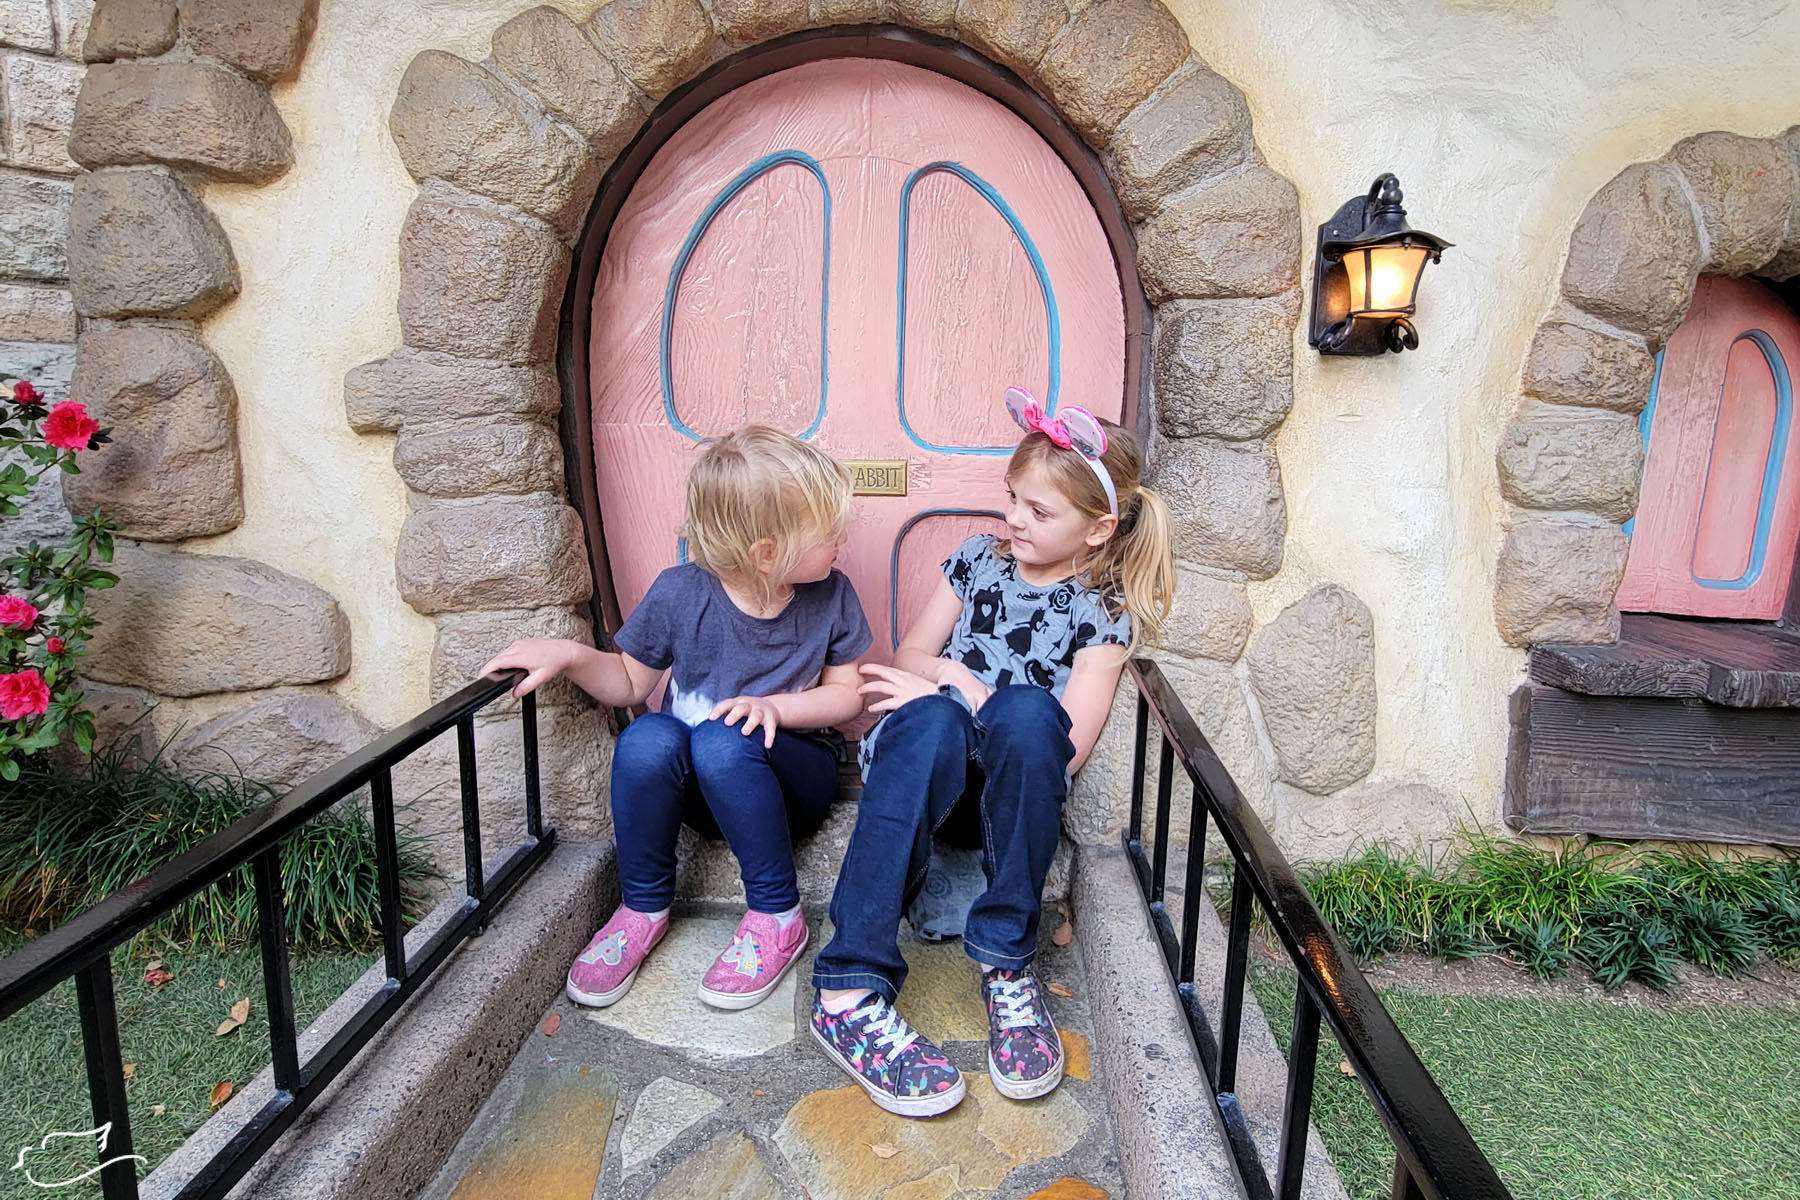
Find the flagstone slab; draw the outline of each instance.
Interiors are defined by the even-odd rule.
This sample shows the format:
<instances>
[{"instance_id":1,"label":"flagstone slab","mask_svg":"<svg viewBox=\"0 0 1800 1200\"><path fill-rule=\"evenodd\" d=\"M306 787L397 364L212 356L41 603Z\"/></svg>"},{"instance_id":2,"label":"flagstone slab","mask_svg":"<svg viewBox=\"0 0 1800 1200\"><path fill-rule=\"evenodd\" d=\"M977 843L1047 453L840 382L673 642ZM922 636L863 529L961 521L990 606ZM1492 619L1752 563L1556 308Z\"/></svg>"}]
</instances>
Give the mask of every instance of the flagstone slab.
<instances>
[{"instance_id":1,"label":"flagstone slab","mask_svg":"<svg viewBox=\"0 0 1800 1200\"><path fill-rule=\"evenodd\" d=\"M1091 1061L1089 1038L1078 1032L1059 1025L1059 1032L1065 1052L1065 1073L1067 1077L1083 1081L1091 1081Z\"/></svg>"},{"instance_id":2,"label":"flagstone slab","mask_svg":"<svg viewBox=\"0 0 1800 1200\"><path fill-rule=\"evenodd\" d=\"M966 954L960 940L931 944L903 934L899 946L910 970L896 1004L902 1015L915 1027L937 1042L986 1041L988 1031L978 968Z\"/></svg>"},{"instance_id":3,"label":"flagstone slab","mask_svg":"<svg viewBox=\"0 0 1800 1200\"><path fill-rule=\"evenodd\" d=\"M796 1177L814 1200L944 1200L971 1191L992 1191L1015 1168L1067 1153L1087 1130L1093 1119L1065 1089L1025 1105L1001 1098L985 1075L968 1075L965 1099L951 1112L926 1122L899 1117L876 1108L856 1085L808 1094L793 1107L773 1138ZM885 1157L872 1148L878 1146L898 1151Z\"/></svg>"},{"instance_id":4,"label":"flagstone slab","mask_svg":"<svg viewBox=\"0 0 1800 1200\"><path fill-rule=\"evenodd\" d=\"M1073 1177L1066 1177L1028 1196L1025 1200L1109 1200L1109 1193L1095 1187L1080 1179Z\"/></svg>"},{"instance_id":5,"label":"flagstone slab","mask_svg":"<svg viewBox=\"0 0 1800 1200\"><path fill-rule=\"evenodd\" d=\"M646 1200L781 1200L783 1192L757 1154L755 1147L743 1134L737 1133L716 1139L691 1156L663 1179L646 1195Z\"/></svg>"},{"instance_id":6,"label":"flagstone slab","mask_svg":"<svg viewBox=\"0 0 1800 1200\"><path fill-rule=\"evenodd\" d=\"M751 1009L733 1012L714 1009L698 1000L698 985L716 956L729 945L737 923L729 919L676 917L667 935L646 960L629 994L612 1006L587 1013L588 1019L653 1044L709 1058L745 1058L768 1052L796 1038L795 994L801 967L791 972L769 996Z\"/></svg>"},{"instance_id":7,"label":"flagstone slab","mask_svg":"<svg viewBox=\"0 0 1800 1200\"><path fill-rule=\"evenodd\" d=\"M621 1158L623 1174L630 1175L693 1125L717 1110L724 1103L719 1097L701 1088L664 1076L659 1076L644 1088L635 1102L621 1140Z\"/></svg>"},{"instance_id":8,"label":"flagstone slab","mask_svg":"<svg viewBox=\"0 0 1800 1200\"><path fill-rule=\"evenodd\" d=\"M603 1067L562 1063L533 1074L505 1124L482 1151L452 1194L452 1200L505 1200L528 1194L536 1200L590 1200L596 1186L618 1096L618 1082L611 1071Z\"/></svg>"}]
</instances>

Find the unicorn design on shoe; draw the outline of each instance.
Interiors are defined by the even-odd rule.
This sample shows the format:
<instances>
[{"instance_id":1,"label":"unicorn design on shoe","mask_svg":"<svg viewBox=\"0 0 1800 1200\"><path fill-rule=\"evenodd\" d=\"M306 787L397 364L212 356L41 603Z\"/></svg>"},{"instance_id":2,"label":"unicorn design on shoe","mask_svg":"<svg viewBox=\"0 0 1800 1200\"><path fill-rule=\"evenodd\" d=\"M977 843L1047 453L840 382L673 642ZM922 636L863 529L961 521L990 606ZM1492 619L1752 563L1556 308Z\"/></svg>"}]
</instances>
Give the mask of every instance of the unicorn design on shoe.
<instances>
[{"instance_id":1,"label":"unicorn design on shoe","mask_svg":"<svg viewBox=\"0 0 1800 1200\"><path fill-rule=\"evenodd\" d=\"M745 1009L757 1004L772 992L796 960L808 941L809 934L804 918L794 919L784 931L773 915L751 911L746 913L733 935L730 945L717 957L699 987L699 999L713 1007L730 1010Z\"/></svg>"},{"instance_id":2,"label":"unicorn design on shoe","mask_svg":"<svg viewBox=\"0 0 1800 1200\"><path fill-rule=\"evenodd\" d=\"M621 905L569 968L565 992L574 1003L590 1007L603 1007L613 1004L629 990L645 957L667 931L669 923L666 917L654 923L644 915Z\"/></svg>"}]
</instances>

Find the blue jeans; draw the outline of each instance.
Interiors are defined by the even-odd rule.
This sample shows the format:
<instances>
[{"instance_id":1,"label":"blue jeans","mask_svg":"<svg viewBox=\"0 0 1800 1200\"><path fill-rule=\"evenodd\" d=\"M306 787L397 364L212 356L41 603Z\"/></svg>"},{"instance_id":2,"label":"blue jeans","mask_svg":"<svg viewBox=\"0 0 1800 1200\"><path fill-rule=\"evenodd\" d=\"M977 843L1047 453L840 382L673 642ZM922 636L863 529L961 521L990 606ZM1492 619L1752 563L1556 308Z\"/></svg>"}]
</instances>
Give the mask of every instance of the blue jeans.
<instances>
[{"instance_id":1,"label":"blue jeans","mask_svg":"<svg viewBox=\"0 0 1800 1200\"><path fill-rule=\"evenodd\" d=\"M1041 892L1056 849L1073 745L1067 735L1071 721L1051 692L1026 684L997 689L974 716L953 700L938 695L914 699L890 714L879 729L854 829L830 905L835 935L814 961L813 983L825 989L871 988L892 1002L904 982L908 968L896 944L899 922L906 906L924 883L933 836L967 792L978 794L983 866L989 888L973 902L965 925L964 948L969 957L998 966L1023 967L1034 959L1041 913Z\"/></svg>"},{"instance_id":2,"label":"blue jeans","mask_svg":"<svg viewBox=\"0 0 1800 1200\"><path fill-rule=\"evenodd\" d=\"M614 753L611 796L623 904L644 913L669 908L674 898L677 836L683 820L706 836L722 836L738 859L750 909L768 913L782 913L800 903L791 842L818 830L837 791L837 760L831 747L818 740L778 731L773 749L766 749L760 728L748 736L716 719L691 728L673 716L656 712L634 719L619 736Z\"/></svg>"}]
</instances>

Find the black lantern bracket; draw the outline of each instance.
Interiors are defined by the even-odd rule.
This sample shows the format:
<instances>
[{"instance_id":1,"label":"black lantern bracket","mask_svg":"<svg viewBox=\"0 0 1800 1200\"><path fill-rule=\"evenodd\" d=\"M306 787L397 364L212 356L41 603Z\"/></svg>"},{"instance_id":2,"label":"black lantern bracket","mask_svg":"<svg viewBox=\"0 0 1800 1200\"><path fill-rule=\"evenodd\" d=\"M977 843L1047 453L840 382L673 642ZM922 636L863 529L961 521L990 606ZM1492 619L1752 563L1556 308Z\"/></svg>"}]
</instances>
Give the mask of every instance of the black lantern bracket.
<instances>
[{"instance_id":1,"label":"black lantern bracket","mask_svg":"<svg viewBox=\"0 0 1800 1200\"><path fill-rule=\"evenodd\" d=\"M1412 229L1406 222L1398 177L1387 172L1376 179L1366 195L1348 200L1318 229L1309 341L1321 354L1342 356L1373 355L1416 348L1420 342L1411 318L1415 311L1418 282L1426 262L1440 262L1442 251L1453 244L1433 235ZM1372 258L1383 251L1409 251L1401 257L1409 261L1410 275L1401 302L1378 303L1371 294ZM1363 294L1353 296L1352 275L1344 260L1351 254L1361 254Z\"/></svg>"}]
</instances>

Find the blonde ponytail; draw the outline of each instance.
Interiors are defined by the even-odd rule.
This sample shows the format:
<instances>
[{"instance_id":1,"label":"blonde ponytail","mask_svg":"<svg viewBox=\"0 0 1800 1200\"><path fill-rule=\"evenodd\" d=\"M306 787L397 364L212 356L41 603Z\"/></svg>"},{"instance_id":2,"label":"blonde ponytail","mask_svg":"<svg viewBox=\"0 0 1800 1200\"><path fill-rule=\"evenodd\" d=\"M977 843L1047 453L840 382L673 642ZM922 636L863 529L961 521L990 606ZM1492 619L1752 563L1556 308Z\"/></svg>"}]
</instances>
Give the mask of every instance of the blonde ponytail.
<instances>
[{"instance_id":1,"label":"blonde ponytail","mask_svg":"<svg viewBox=\"0 0 1800 1200\"><path fill-rule=\"evenodd\" d=\"M1168 509L1162 498L1149 488L1140 486L1122 511L1119 529L1101 549L1116 548L1116 554L1109 555L1113 588L1132 620L1132 636L1128 652L1135 651L1141 643L1152 647L1159 644L1162 630L1174 602L1176 579L1173 552L1173 525Z\"/></svg>"}]
</instances>

